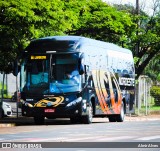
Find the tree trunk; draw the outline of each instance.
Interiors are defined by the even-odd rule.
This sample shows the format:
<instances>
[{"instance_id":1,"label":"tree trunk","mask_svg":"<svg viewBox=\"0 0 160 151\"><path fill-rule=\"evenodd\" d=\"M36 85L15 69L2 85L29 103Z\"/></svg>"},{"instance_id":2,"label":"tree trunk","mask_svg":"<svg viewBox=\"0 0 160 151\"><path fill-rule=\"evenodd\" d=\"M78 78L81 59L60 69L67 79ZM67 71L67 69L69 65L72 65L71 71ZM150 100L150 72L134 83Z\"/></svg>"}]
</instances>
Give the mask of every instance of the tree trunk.
<instances>
[{"instance_id":1,"label":"tree trunk","mask_svg":"<svg viewBox=\"0 0 160 151\"><path fill-rule=\"evenodd\" d=\"M136 76L137 74L136 78L138 79L138 78L143 72L146 67L151 59L157 54L153 51L154 52L151 52L147 58L139 65L139 62L137 63L136 68Z\"/></svg>"}]
</instances>

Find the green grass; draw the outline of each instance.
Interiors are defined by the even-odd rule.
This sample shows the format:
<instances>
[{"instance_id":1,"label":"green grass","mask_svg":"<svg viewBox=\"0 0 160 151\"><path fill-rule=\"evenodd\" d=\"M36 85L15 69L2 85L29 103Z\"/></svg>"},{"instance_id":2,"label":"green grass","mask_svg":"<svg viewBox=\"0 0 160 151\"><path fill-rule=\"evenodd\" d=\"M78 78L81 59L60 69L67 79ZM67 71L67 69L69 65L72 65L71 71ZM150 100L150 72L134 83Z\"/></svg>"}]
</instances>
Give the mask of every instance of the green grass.
<instances>
[{"instance_id":1,"label":"green grass","mask_svg":"<svg viewBox=\"0 0 160 151\"><path fill-rule=\"evenodd\" d=\"M153 106L155 105L149 107L149 106L146 108L152 111L160 111L160 106ZM144 107L143 105L140 110L145 111L146 109L145 105Z\"/></svg>"},{"instance_id":2,"label":"green grass","mask_svg":"<svg viewBox=\"0 0 160 151\"><path fill-rule=\"evenodd\" d=\"M149 102L149 106L147 106L147 109L151 111L160 111L160 106L155 106L155 99L152 97L149 98L151 99L146 102ZM144 107L143 105L140 110L141 111L145 111L146 109L145 105Z\"/></svg>"},{"instance_id":3,"label":"green grass","mask_svg":"<svg viewBox=\"0 0 160 151\"><path fill-rule=\"evenodd\" d=\"M152 111L160 111L160 106L151 106L149 109Z\"/></svg>"},{"instance_id":4,"label":"green grass","mask_svg":"<svg viewBox=\"0 0 160 151\"><path fill-rule=\"evenodd\" d=\"M156 106L152 105L153 106L147 107L147 116L149 114L160 114L160 106ZM143 106L139 109L139 113L138 110L138 108L135 109L135 114L144 115L146 115L146 107L144 106Z\"/></svg>"}]
</instances>

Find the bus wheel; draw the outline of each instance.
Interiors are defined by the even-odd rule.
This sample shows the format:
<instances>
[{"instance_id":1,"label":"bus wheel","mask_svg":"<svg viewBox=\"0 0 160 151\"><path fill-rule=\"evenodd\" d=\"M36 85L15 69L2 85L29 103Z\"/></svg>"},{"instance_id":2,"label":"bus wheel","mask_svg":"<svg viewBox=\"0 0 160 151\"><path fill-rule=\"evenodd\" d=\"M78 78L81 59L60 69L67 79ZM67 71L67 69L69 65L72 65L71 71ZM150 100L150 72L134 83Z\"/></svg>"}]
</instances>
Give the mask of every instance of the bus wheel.
<instances>
[{"instance_id":1,"label":"bus wheel","mask_svg":"<svg viewBox=\"0 0 160 151\"><path fill-rule=\"evenodd\" d=\"M73 124L80 123L81 121L80 117L76 116L78 117L72 117L70 118L70 122Z\"/></svg>"},{"instance_id":2,"label":"bus wheel","mask_svg":"<svg viewBox=\"0 0 160 151\"><path fill-rule=\"evenodd\" d=\"M110 122L116 122L116 117L114 116L110 116L108 117L109 121Z\"/></svg>"},{"instance_id":3,"label":"bus wheel","mask_svg":"<svg viewBox=\"0 0 160 151\"><path fill-rule=\"evenodd\" d=\"M44 123L44 116L34 116L34 121L36 125L43 125Z\"/></svg>"},{"instance_id":4,"label":"bus wheel","mask_svg":"<svg viewBox=\"0 0 160 151\"><path fill-rule=\"evenodd\" d=\"M124 115L125 117L124 110L124 105L122 101L121 111L119 115L117 115L117 122L123 122L124 120Z\"/></svg>"},{"instance_id":5,"label":"bus wheel","mask_svg":"<svg viewBox=\"0 0 160 151\"><path fill-rule=\"evenodd\" d=\"M88 124L92 123L93 117L93 110L92 103L90 103L88 107L87 115L86 116L82 116L82 121L84 124Z\"/></svg>"},{"instance_id":6,"label":"bus wheel","mask_svg":"<svg viewBox=\"0 0 160 151\"><path fill-rule=\"evenodd\" d=\"M2 110L1 117L0 118L4 118L5 117L3 108Z\"/></svg>"}]
</instances>

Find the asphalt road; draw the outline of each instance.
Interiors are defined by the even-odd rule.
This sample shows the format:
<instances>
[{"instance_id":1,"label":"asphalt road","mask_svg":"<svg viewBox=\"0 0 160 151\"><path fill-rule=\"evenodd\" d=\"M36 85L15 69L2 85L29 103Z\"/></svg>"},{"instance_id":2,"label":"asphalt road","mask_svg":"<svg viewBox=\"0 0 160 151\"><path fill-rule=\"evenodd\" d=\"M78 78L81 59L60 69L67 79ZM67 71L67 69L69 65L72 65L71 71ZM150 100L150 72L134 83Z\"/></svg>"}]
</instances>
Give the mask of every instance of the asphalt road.
<instances>
[{"instance_id":1,"label":"asphalt road","mask_svg":"<svg viewBox=\"0 0 160 151\"><path fill-rule=\"evenodd\" d=\"M159 127L160 120L150 121L128 121L121 123L110 123L106 121L107 122L92 122L94 123L88 125L84 124L72 124L67 120L54 120L53 122L49 122L48 120L48 124L39 126L35 125L29 125L10 127L2 127L0 130L0 141L10 141L15 142L19 141L28 142L85 142L116 142L114 141L123 142L139 142L143 141L148 142L160 142L160 125Z\"/></svg>"},{"instance_id":2,"label":"asphalt road","mask_svg":"<svg viewBox=\"0 0 160 151\"><path fill-rule=\"evenodd\" d=\"M75 150L75 148L72 148L72 145L76 145L88 146L93 148L97 147L101 150L111 143L115 143L110 147L113 148L117 146L119 147L114 149L123 148L123 145L130 145L127 147L135 147L139 145L140 150L149 149L143 145L153 145L149 150L155 150L160 151L160 125L159 127L160 120L144 121L128 121L121 123L97 122L93 122L95 123L89 125L83 124L71 124L66 120L62 121L54 120L53 124L39 126L33 125L24 125L12 127L8 127L0 128L0 142L3 143L7 142L11 144L21 142L21 143L37 144L42 143L42 147L50 147L48 146L54 147L58 145L58 148L62 147L62 150L71 150ZM68 148L63 148L68 143L70 143ZM78 151L85 151L80 147ZM135 146L131 143L137 143ZM57 142L61 144L59 144L53 144ZM86 151L90 150L87 147ZM123 142L125 144L119 144ZM132 148L128 149L132 151Z\"/></svg>"}]
</instances>

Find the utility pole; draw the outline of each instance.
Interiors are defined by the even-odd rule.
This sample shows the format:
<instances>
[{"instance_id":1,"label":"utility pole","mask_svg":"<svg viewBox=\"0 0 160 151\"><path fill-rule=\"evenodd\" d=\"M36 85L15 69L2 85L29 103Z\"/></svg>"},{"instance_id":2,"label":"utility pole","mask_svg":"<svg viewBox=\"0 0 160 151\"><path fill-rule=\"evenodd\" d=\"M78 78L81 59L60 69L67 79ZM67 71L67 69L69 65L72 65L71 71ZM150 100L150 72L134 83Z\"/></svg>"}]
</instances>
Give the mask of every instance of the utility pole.
<instances>
[{"instance_id":1,"label":"utility pole","mask_svg":"<svg viewBox=\"0 0 160 151\"><path fill-rule=\"evenodd\" d=\"M139 6L139 0L136 0L136 12L138 16L140 11Z\"/></svg>"},{"instance_id":2,"label":"utility pole","mask_svg":"<svg viewBox=\"0 0 160 151\"><path fill-rule=\"evenodd\" d=\"M137 41L135 49L135 55L138 56L140 43L138 39L139 31L138 32L139 28L139 17L140 11L139 4L139 0L136 0L136 11L135 15L137 15L137 32L136 30ZM139 116L139 111L141 107L140 91L141 87L140 86L140 78L138 79L139 83L138 90L138 94L135 101L136 101L138 109L138 114Z\"/></svg>"},{"instance_id":3,"label":"utility pole","mask_svg":"<svg viewBox=\"0 0 160 151\"><path fill-rule=\"evenodd\" d=\"M139 16L140 12L139 4L139 0L136 0L136 13L137 17ZM139 18L137 18L137 28L136 34L138 37L139 33L138 31L139 29ZM136 51L137 56L138 55L140 42L138 41L137 40Z\"/></svg>"}]
</instances>

